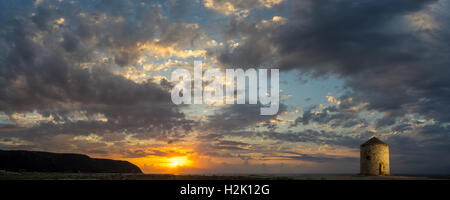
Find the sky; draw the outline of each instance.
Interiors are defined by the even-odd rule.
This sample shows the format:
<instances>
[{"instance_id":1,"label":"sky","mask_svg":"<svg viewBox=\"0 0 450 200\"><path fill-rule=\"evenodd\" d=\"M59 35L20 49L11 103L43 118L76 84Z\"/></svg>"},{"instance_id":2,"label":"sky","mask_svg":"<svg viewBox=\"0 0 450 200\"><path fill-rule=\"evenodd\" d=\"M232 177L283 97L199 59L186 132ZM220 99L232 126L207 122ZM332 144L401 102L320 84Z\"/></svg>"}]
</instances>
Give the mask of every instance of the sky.
<instances>
[{"instance_id":1,"label":"sky","mask_svg":"<svg viewBox=\"0 0 450 200\"><path fill-rule=\"evenodd\" d=\"M446 0L172 0L165 1L91 0L0 0L0 149L12 150L16 149L58 152L82 153L94 157L127 160L137 165L146 173L207 174L292 173L359 173L359 146L374 135L390 145L391 173L450 173L450 25L450 1ZM171 72L180 68L192 71L195 60L202 61L205 69L253 69L271 68L280 70L280 107L277 115L259 116L260 105L251 104L175 105L171 99L171 90L177 83L171 81Z\"/></svg>"}]
</instances>

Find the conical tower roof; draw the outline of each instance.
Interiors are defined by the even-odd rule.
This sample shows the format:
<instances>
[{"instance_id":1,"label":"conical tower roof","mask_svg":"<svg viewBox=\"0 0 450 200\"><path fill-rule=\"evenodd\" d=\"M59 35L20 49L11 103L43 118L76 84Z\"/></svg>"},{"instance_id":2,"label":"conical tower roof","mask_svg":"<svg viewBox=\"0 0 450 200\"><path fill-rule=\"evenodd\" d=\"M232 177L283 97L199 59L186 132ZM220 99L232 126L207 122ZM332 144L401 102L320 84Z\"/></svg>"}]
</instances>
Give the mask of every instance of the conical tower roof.
<instances>
[{"instance_id":1,"label":"conical tower roof","mask_svg":"<svg viewBox=\"0 0 450 200\"><path fill-rule=\"evenodd\" d=\"M375 137L373 137L367 141L360 146L372 145L376 145L380 144L383 145L387 145L387 144L383 142L379 139Z\"/></svg>"}]
</instances>

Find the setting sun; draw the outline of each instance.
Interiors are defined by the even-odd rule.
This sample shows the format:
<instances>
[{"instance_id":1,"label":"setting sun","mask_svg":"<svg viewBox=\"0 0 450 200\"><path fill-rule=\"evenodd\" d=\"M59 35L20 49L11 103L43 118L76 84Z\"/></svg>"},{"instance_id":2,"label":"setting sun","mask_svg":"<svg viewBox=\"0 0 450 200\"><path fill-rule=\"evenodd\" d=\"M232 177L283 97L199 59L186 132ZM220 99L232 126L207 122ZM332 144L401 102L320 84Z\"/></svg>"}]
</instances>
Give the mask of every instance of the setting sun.
<instances>
[{"instance_id":1,"label":"setting sun","mask_svg":"<svg viewBox=\"0 0 450 200\"><path fill-rule=\"evenodd\" d=\"M189 162L188 158L185 156L181 156L183 157L173 157L168 159L168 166L174 168L187 165Z\"/></svg>"}]
</instances>

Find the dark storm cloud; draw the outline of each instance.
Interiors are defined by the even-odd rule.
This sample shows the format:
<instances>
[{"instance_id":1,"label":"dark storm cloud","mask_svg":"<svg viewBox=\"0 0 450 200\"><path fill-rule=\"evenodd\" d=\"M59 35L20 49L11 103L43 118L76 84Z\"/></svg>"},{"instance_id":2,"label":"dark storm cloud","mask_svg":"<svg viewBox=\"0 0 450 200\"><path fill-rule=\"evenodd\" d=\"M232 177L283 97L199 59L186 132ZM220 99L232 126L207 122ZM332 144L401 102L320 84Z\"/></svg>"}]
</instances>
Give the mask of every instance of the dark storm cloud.
<instances>
[{"instance_id":1,"label":"dark storm cloud","mask_svg":"<svg viewBox=\"0 0 450 200\"><path fill-rule=\"evenodd\" d=\"M169 0L165 2L165 3L168 8L168 15L172 18L176 20L183 20L185 16L189 14L189 13L192 9L192 6L196 3L195 0Z\"/></svg>"},{"instance_id":2,"label":"dark storm cloud","mask_svg":"<svg viewBox=\"0 0 450 200\"><path fill-rule=\"evenodd\" d=\"M163 24L160 10L148 2L114 1L102 1L73 3L52 1L45 1L34 9L32 1L23 2L23 8L10 2L0 4L2 10L9 14L2 14L0 37L0 59L0 110L8 115L27 112L36 112L45 117L53 116L55 122L44 122L31 127L25 127L13 129L2 129L2 137L19 137L24 139L37 140L53 135L62 134L87 135L93 133L101 135L105 133L129 133L141 138L154 138L165 140L174 135L179 138L191 128L192 123L174 106L170 104L170 94L161 86L151 82L136 83L112 72L111 68L114 63L121 66L134 63L140 53L135 44L154 40L156 31L165 30L178 24ZM169 36L174 32L166 33L165 42L178 43L181 37L177 36ZM74 113L81 113L79 117L88 117L88 121L78 121L73 119ZM101 62L102 56L115 56L114 62ZM108 120L105 122L94 120L97 114L102 114ZM89 67L83 67L80 63L90 63ZM193 38L187 37L190 44ZM183 23L179 27L186 27Z\"/></svg>"},{"instance_id":3,"label":"dark storm cloud","mask_svg":"<svg viewBox=\"0 0 450 200\"><path fill-rule=\"evenodd\" d=\"M446 1L425 0L375 1L338 1L321 0L317 1L291 1L286 4L291 12L284 16L288 19L286 23L264 27L256 25L262 21L257 16L244 21L236 17L230 19L224 30L224 38L244 37L248 38L238 47L233 50L225 49L218 54L219 61L228 66L235 66L243 63L251 67L255 67L277 60L276 65L284 70L299 69L303 72L310 72L317 76L336 74L345 79L347 87L351 88L353 92L349 94L356 100L369 103L367 109L383 112L386 116L378 122L378 127L393 125L397 119L407 113L417 113L444 122L450 121L449 69L448 48L449 36L447 12L443 9L437 14L427 9L431 6L443 7L448 6ZM423 22L422 26L430 26L425 23L437 23L436 28L424 29L413 27L411 16L420 10L434 17L434 22Z\"/></svg>"},{"instance_id":4,"label":"dark storm cloud","mask_svg":"<svg viewBox=\"0 0 450 200\"><path fill-rule=\"evenodd\" d=\"M275 156L275 158L284 159L297 160L304 161L308 161L320 163L326 163L330 164L333 162L341 162L345 161L350 162L356 162L360 159L352 157L337 157L322 155L317 155L303 154L294 152L289 152L289 153L294 155L282 156Z\"/></svg>"},{"instance_id":5,"label":"dark storm cloud","mask_svg":"<svg viewBox=\"0 0 450 200\"><path fill-rule=\"evenodd\" d=\"M287 107L285 104L280 103L278 115L260 115L260 110L262 105L258 104L238 104L228 105L218 110L215 114L208 117L208 123L206 124L206 128L215 129L218 131L228 131L237 130L245 128L252 126L260 126L268 128L276 128L276 124L270 122L270 120L275 119L279 115L286 111ZM263 122L259 125L257 124Z\"/></svg>"},{"instance_id":6,"label":"dark storm cloud","mask_svg":"<svg viewBox=\"0 0 450 200\"><path fill-rule=\"evenodd\" d=\"M151 156L163 156L161 157L168 156L180 156L185 154L180 154L180 153L169 150L163 151L155 149L138 149L136 150L121 150L121 153L127 158L137 158Z\"/></svg>"},{"instance_id":7,"label":"dark storm cloud","mask_svg":"<svg viewBox=\"0 0 450 200\"><path fill-rule=\"evenodd\" d=\"M358 147L366 138L363 136L367 136L364 134L359 135L361 136L355 137L339 134L333 131L326 131L322 130L318 131L309 129L305 129L307 130L297 132L289 131L284 133L278 132L265 132L257 133L256 135L265 139L269 139L286 142L309 142L322 145L327 144L331 145L344 146L352 148Z\"/></svg>"},{"instance_id":8,"label":"dark storm cloud","mask_svg":"<svg viewBox=\"0 0 450 200\"><path fill-rule=\"evenodd\" d=\"M216 141L212 141L210 140L205 142L211 144L206 144L207 148L211 150L214 149L214 151L224 151L237 152L241 153L254 151L259 152L261 152L259 150L252 147L252 145L244 142L229 140L219 139L214 140Z\"/></svg>"},{"instance_id":9,"label":"dark storm cloud","mask_svg":"<svg viewBox=\"0 0 450 200\"><path fill-rule=\"evenodd\" d=\"M410 137L406 134L397 134L389 138L385 141L390 145L391 158L392 166L396 166L396 169L393 169L394 172L413 173L420 171L439 174L440 173L447 173L450 169L450 156L446 153L450 151L450 138L449 134L450 130L448 126L444 126L438 124L428 125L418 128L409 134L415 134L419 137Z\"/></svg>"},{"instance_id":10,"label":"dark storm cloud","mask_svg":"<svg viewBox=\"0 0 450 200\"><path fill-rule=\"evenodd\" d=\"M293 127L301 125L307 125L311 123L325 124L329 124L333 128L339 127L346 128L352 127L361 124L366 126L367 122L359 117L361 107L360 109L354 109L361 106L361 102L357 102L350 98L345 96L337 99L339 102L338 106L334 104L323 108L319 111L315 112L312 110L316 110L318 106L313 106L309 109L305 110L302 116L298 117L295 121L291 126Z\"/></svg>"}]
</instances>

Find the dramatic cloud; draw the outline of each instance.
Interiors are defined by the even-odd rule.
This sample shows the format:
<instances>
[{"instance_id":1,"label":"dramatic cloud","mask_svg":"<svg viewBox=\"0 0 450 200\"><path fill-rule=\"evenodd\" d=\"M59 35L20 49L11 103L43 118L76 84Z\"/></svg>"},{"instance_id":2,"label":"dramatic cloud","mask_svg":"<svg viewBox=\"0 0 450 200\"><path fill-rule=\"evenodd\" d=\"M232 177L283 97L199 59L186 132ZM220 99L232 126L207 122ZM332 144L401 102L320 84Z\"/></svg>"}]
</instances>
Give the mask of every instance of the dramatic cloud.
<instances>
[{"instance_id":1,"label":"dramatic cloud","mask_svg":"<svg viewBox=\"0 0 450 200\"><path fill-rule=\"evenodd\" d=\"M363 103L354 101L352 98L348 97L347 98L343 97L342 100L337 100L333 98L329 99L337 103L324 108L317 112L313 112L314 109L317 109L317 106L307 109L302 115L302 116L297 118L292 126L296 126L300 124L304 125L308 125L309 123L314 122L321 124L330 124L332 128L340 127L347 128L362 124L363 125L365 124L364 119L360 118L359 114L364 108L365 104Z\"/></svg>"},{"instance_id":2,"label":"dramatic cloud","mask_svg":"<svg viewBox=\"0 0 450 200\"><path fill-rule=\"evenodd\" d=\"M447 42L450 38L447 26L448 18L437 11L436 7L448 6L448 2L426 1L363 1L359 2L347 1L292 1L289 5L293 11L286 15L287 23L263 26L264 19L245 20L231 18L226 27L226 37L244 37L243 43L234 49L223 49L219 55L219 60L227 66L241 65L255 67L276 61L275 64L285 70L299 69L304 73L310 72L317 76L336 74L346 79L346 85L354 91L348 95L361 102L368 102L367 109L382 112L386 115L378 125L392 125L397 117L401 117L408 113L415 113L444 122L450 121L448 88L450 84L447 77L449 71L447 66L449 62ZM423 19L419 28L415 19L419 16L429 16ZM435 26L429 23L438 23L443 25Z\"/></svg>"},{"instance_id":3,"label":"dramatic cloud","mask_svg":"<svg viewBox=\"0 0 450 200\"><path fill-rule=\"evenodd\" d=\"M229 1L225 0L204 0L203 2L205 7L226 15L232 15L232 14L240 16L244 16L248 15L251 9L262 8L271 8L276 5L280 4L284 0L233 0Z\"/></svg>"},{"instance_id":4,"label":"dramatic cloud","mask_svg":"<svg viewBox=\"0 0 450 200\"><path fill-rule=\"evenodd\" d=\"M260 115L260 109L262 105L258 104L235 104L231 105L228 105L222 109L220 109L213 115L209 117L207 126L210 128L219 130L224 131L229 131L238 130L242 129L247 128L253 125L270 126L276 126L276 123L271 123L270 120L276 120L277 116L281 114L286 110L286 106L284 104L280 104L278 115Z\"/></svg>"},{"instance_id":5,"label":"dramatic cloud","mask_svg":"<svg viewBox=\"0 0 450 200\"><path fill-rule=\"evenodd\" d=\"M68 3L49 3L45 1L37 6L33 14L26 9L15 9L2 18L1 44L3 48L0 53L2 59L0 77L0 108L11 120L14 113L36 112L46 118L52 118L50 122L42 123L32 127L24 127L18 130L3 130L2 136L18 137L30 139L50 135L65 134L82 135L126 132L140 138L145 136L165 140L178 130L184 132L189 130L191 123L178 108L171 104L170 93L161 86L149 81L138 84L113 72L114 66L122 67L126 65L135 64L140 54L138 44L153 41L158 30L165 34L158 42L165 45L182 44L191 39L185 35L181 37L174 30L178 24L162 24L160 11L154 5L142 3L134 3L123 1L108 1L83 5ZM3 9L12 8L16 5L4 2ZM100 120L95 120L96 116L101 116ZM187 27L181 23L178 27Z\"/></svg>"}]
</instances>

